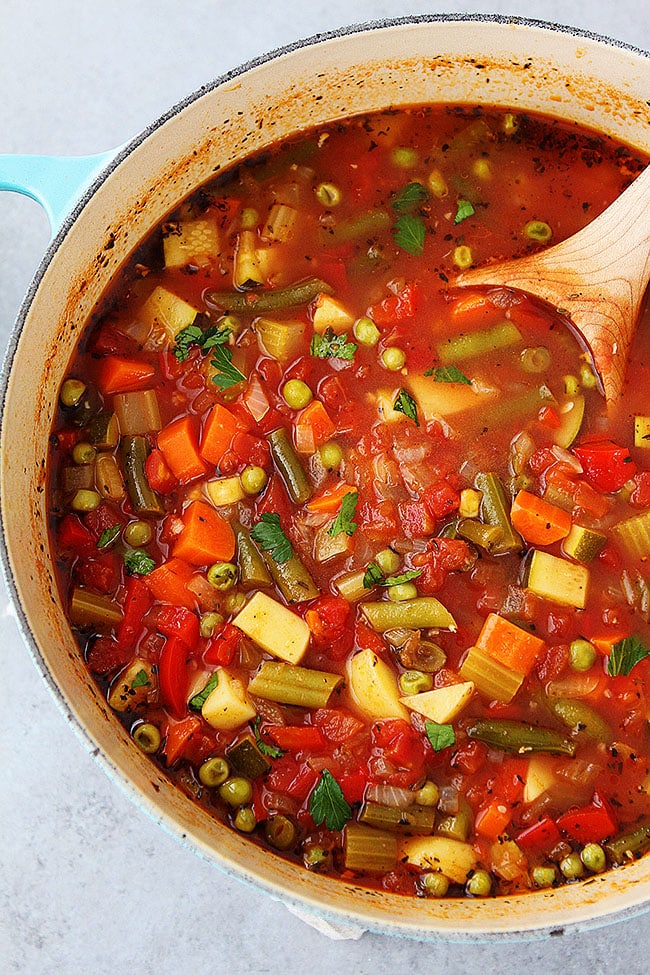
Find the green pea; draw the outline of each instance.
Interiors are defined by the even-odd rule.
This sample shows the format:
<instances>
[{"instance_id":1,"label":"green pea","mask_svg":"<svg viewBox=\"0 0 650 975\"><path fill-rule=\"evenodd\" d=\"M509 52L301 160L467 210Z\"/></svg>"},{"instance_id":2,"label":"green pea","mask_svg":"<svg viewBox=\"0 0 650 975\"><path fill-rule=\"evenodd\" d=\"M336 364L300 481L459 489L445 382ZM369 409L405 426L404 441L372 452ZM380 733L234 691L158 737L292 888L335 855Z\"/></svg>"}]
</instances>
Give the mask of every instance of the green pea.
<instances>
[{"instance_id":1,"label":"green pea","mask_svg":"<svg viewBox=\"0 0 650 975\"><path fill-rule=\"evenodd\" d=\"M140 547L148 544L152 539L153 535L151 527L148 522L138 520L127 524L124 530L124 538L127 543L134 547Z\"/></svg>"},{"instance_id":2,"label":"green pea","mask_svg":"<svg viewBox=\"0 0 650 975\"><path fill-rule=\"evenodd\" d=\"M202 763L199 769L199 780L206 786L211 788L220 786L227 781L230 772L229 765L225 758L217 756L208 759Z\"/></svg>"},{"instance_id":3,"label":"green pea","mask_svg":"<svg viewBox=\"0 0 650 975\"><path fill-rule=\"evenodd\" d=\"M74 445L72 453L73 462L81 466L86 466L92 464L94 461L97 453L96 449L92 444L85 442L80 442Z\"/></svg>"},{"instance_id":4,"label":"green pea","mask_svg":"<svg viewBox=\"0 0 650 975\"><path fill-rule=\"evenodd\" d=\"M237 811L233 821L234 827L239 831L245 833L252 833L256 827L257 821L253 809L249 806L242 806Z\"/></svg>"},{"instance_id":5,"label":"green pea","mask_svg":"<svg viewBox=\"0 0 650 975\"><path fill-rule=\"evenodd\" d=\"M343 458L343 452L340 446L335 441L331 441L320 447L319 454L321 462L324 468L328 470L333 470L338 468L342 462Z\"/></svg>"},{"instance_id":6,"label":"green pea","mask_svg":"<svg viewBox=\"0 0 650 975\"><path fill-rule=\"evenodd\" d=\"M133 738L140 749L146 754L154 754L160 746L161 740L161 735L157 726L151 723L140 723L133 731Z\"/></svg>"},{"instance_id":7,"label":"green pea","mask_svg":"<svg viewBox=\"0 0 650 975\"><path fill-rule=\"evenodd\" d=\"M244 594L239 592L235 592L233 593L229 593L225 601L225 609L227 613L234 615L242 610L246 602L246 598Z\"/></svg>"},{"instance_id":8,"label":"green pea","mask_svg":"<svg viewBox=\"0 0 650 975\"><path fill-rule=\"evenodd\" d=\"M383 350L380 357L382 365L389 371L398 371L402 369L406 362L406 356L403 350L394 346L389 346Z\"/></svg>"},{"instance_id":9,"label":"green pea","mask_svg":"<svg viewBox=\"0 0 650 975\"><path fill-rule=\"evenodd\" d=\"M571 853L564 857L559 863L560 871L567 880L579 879L584 873L584 867L580 856L576 853Z\"/></svg>"},{"instance_id":10,"label":"green pea","mask_svg":"<svg viewBox=\"0 0 650 975\"><path fill-rule=\"evenodd\" d=\"M466 269L472 266L474 260L471 248L466 245L458 245L453 252L452 259L455 266L462 270Z\"/></svg>"},{"instance_id":11,"label":"green pea","mask_svg":"<svg viewBox=\"0 0 650 975\"><path fill-rule=\"evenodd\" d=\"M212 636L216 628L223 623L224 618L220 613L214 612L203 614L200 621L200 635L205 638Z\"/></svg>"},{"instance_id":12,"label":"green pea","mask_svg":"<svg viewBox=\"0 0 650 975\"><path fill-rule=\"evenodd\" d=\"M353 334L358 343L365 346L372 347L376 345L381 337L381 333L373 321L368 317L362 317L356 321L353 327Z\"/></svg>"},{"instance_id":13,"label":"green pea","mask_svg":"<svg viewBox=\"0 0 650 975\"><path fill-rule=\"evenodd\" d=\"M548 224L542 221L534 220L527 223L524 228L524 234L529 239L537 242L546 243L550 241L552 236L552 229Z\"/></svg>"},{"instance_id":14,"label":"green pea","mask_svg":"<svg viewBox=\"0 0 650 975\"><path fill-rule=\"evenodd\" d=\"M404 169L414 168L418 163L418 153L413 149L409 147L396 147L391 154L391 160L394 165Z\"/></svg>"},{"instance_id":15,"label":"green pea","mask_svg":"<svg viewBox=\"0 0 650 975\"><path fill-rule=\"evenodd\" d=\"M234 564L222 562L212 565L207 572L207 580L211 586L219 591L226 591L232 588L236 584L237 578L237 568Z\"/></svg>"},{"instance_id":16,"label":"green pea","mask_svg":"<svg viewBox=\"0 0 650 975\"><path fill-rule=\"evenodd\" d=\"M416 585L412 582L406 582L389 587L387 593L389 599L393 602L399 602L416 598L418 594Z\"/></svg>"},{"instance_id":17,"label":"green pea","mask_svg":"<svg viewBox=\"0 0 650 975\"><path fill-rule=\"evenodd\" d=\"M466 886L466 890L469 895L479 897L484 897L489 896L492 890L492 879L489 873L485 870L481 869L477 869L469 879Z\"/></svg>"},{"instance_id":18,"label":"green pea","mask_svg":"<svg viewBox=\"0 0 650 975\"><path fill-rule=\"evenodd\" d=\"M555 884L557 877L557 873L554 866L535 866L532 871L532 878L535 885L539 888L550 888Z\"/></svg>"},{"instance_id":19,"label":"green pea","mask_svg":"<svg viewBox=\"0 0 650 975\"><path fill-rule=\"evenodd\" d=\"M341 202L342 196L340 188L334 184L329 182L322 182L315 188L315 194L319 202L324 206L328 208L335 207Z\"/></svg>"},{"instance_id":20,"label":"green pea","mask_svg":"<svg viewBox=\"0 0 650 975\"><path fill-rule=\"evenodd\" d=\"M598 383L597 377L596 376L588 363L583 363L580 367L580 380L583 387L587 389L592 389L596 387Z\"/></svg>"},{"instance_id":21,"label":"green pea","mask_svg":"<svg viewBox=\"0 0 650 975\"><path fill-rule=\"evenodd\" d=\"M435 898L440 898L445 897L449 889L449 880L443 873L427 873L422 876L422 885L425 896Z\"/></svg>"},{"instance_id":22,"label":"green pea","mask_svg":"<svg viewBox=\"0 0 650 975\"><path fill-rule=\"evenodd\" d=\"M397 552L390 548L382 549L375 557L374 561L385 575L390 575L396 573L400 566L401 560Z\"/></svg>"},{"instance_id":23,"label":"green pea","mask_svg":"<svg viewBox=\"0 0 650 975\"><path fill-rule=\"evenodd\" d=\"M597 652L591 643L584 639L575 639L570 645L569 654L569 662L572 669L578 672L585 672L591 669L597 658Z\"/></svg>"},{"instance_id":24,"label":"green pea","mask_svg":"<svg viewBox=\"0 0 650 975\"><path fill-rule=\"evenodd\" d=\"M418 805L425 806L436 806L440 798L440 790L436 783L428 779L422 787L415 792L415 801Z\"/></svg>"},{"instance_id":25,"label":"green pea","mask_svg":"<svg viewBox=\"0 0 650 975\"><path fill-rule=\"evenodd\" d=\"M591 873L600 873L605 870L607 863L605 851L598 843L587 843L583 849L580 855L583 864Z\"/></svg>"},{"instance_id":26,"label":"green pea","mask_svg":"<svg viewBox=\"0 0 650 975\"><path fill-rule=\"evenodd\" d=\"M88 512L94 510L99 506L101 499L99 493L93 490L85 489L80 489L75 494L71 502L71 506L75 511L82 512Z\"/></svg>"},{"instance_id":27,"label":"green pea","mask_svg":"<svg viewBox=\"0 0 650 975\"><path fill-rule=\"evenodd\" d=\"M303 851L303 860L304 864L307 869L316 870L328 861L328 854L326 850L318 846L311 846Z\"/></svg>"},{"instance_id":28,"label":"green pea","mask_svg":"<svg viewBox=\"0 0 650 975\"><path fill-rule=\"evenodd\" d=\"M521 365L523 370L528 373L542 373L548 370L551 365L551 355L548 349L544 346L538 346L536 347L528 347L523 350L520 357Z\"/></svg>"},{"instance_id":29,"label":"green pea","mask_svg":"<svg viewBox=\"0 0 650 975\"><path fill-rule=\"evenodd\" d=\"M415 670L411 670L401 674L399 678L399 687L403 694L408 695L412 695L431 690L433 686L433 678L430 674Z\"/></svg>"},{"instance_id":30,"label":"green pea","mask_svg":"<svg viewBox=\"0 0 650 975\"><path fill-rule=\"evenodd\" d=\"M87 388L85 383L78 379L72 377L65 380L61 388L60 395L60 400L62 405L69 408L76 406L80 401L84 394Z\"/></svg>"},{"instance_id":31,"label":"green pea","mask_svg":"<svg viewBox=\"0 0 650 975\"><path fill-rule=\"evenodd\" d=\"M258 466L250 465L244 469L240 475L240 481L243 491L249 495L255 495L261 492L267 484L268 477L264 469Z\"/></svg>"},{"instance_id":32,"label":"green pea","mask_svg":"<svg viewBox=\"0 0 650 975\"><path fill-rule=\"evenodd\" d=\"M266 820L265 827L265 837L270 846L282 851L287 851L295 845L297 838L297 829L294 823L287 817L283 815L275 815Z\"/></svg>"},{"instance_id":33,"label":"green pea","mask_svg":"<svg viewBox=\"0 0 650 975\"><path fill-rule=\"evenodd\" d=\"M293 409L302 409L308 405L313 399L313 394L309 386L301 380L295 379L291 379L286 382L283 387L282 392L283 397L288 405Z\"/></svg>"},{"instance_id":34,"label":"green pea","mask_svg":"<svg viewBox=\"0 0 650 975\"><path fill-rule=\"evenodd\" d=\"M247 804L251 801L253 794L252 786L249 780L243 777L237 776L225 780L219 789L219 794L222 800L232 807L242 806Z\"/></svg>"}]
</instances>

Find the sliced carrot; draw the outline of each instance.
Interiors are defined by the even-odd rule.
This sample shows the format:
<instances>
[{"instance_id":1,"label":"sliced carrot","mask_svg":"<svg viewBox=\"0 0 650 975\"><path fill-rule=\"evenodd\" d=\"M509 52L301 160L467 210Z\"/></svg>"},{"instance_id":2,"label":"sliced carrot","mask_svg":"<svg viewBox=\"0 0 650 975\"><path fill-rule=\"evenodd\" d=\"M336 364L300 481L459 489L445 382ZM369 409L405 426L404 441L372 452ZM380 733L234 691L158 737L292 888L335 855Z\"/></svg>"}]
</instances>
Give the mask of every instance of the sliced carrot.
<instances>
[{"instance_id":1,"label":"sliced carrot","mask_svg":"<svg viewBox=\"0 0 650 975\"><path fill-rule=\"evenodd\" d=\"M331 513L337 513L340 507L343 497L350 492L356 492L355 488L343 482L339 482L333 489L326 490L321 494L310 499L306 504L307 509L312 512Z\"/></svg>"},{"instance_id":2,"label":"sliced carrot","mask_svg":"<svg viewBox=\"0 0 650 975\"><path fill-rule=\"evenodd\" d=\"M545 645L544 641L495 613L491 613L486 619L476 642L476 647L504 666L521 675L529 675Z\"/></svg>"},{"instance_id":3,"label":"sliced carrot","mask_svg":"<svg viewBox=\"0 0 650 975\"><path fill-rule=\"evenodd\" d=\"M174 557L196 566L210 565L222 561L228 562L234 557L236 545L235 538L231 525L208 503L201 501L194 501L185 511L182 518L184 526L174 545L173 552Z\"/></svg>"},{"instance_id":4,"label":"sliced carrot","mask_svg":"<svg viewBox=\"0 0 650 975\"><path fill-rule=\"evenodd\" d=\"M191 566L177 558L171 558L142 578L156 600L161 602L193 609L196 607L196 598L186 587L195 572Z\"/></svg>"},{"instance_id":5,"label":"sliced carrot","mask_svg":"<svg viewBox=\"0 0 650 975\"><path fill-rule=\"evenodd\" d=\"M230 445L235 434L242 429L236 417L227 409L220 404L215 404L208 416L204 424L201 436L200 452L202 457L209 462L218 466Z\"/></svg>"},{"instance_id":6,"label":"sliced carrot","mask_svg":"<svg viewBox=\"0 0 650 975\"><path fill-rule=\"evenodd\" d=\"M572 517L569 513L532 493L521 489L516 496L512 504L510 516L512 524L516 531L528 542L535 545L548 545L560 540L568 535L572 525Z\"/></svg>"},{"instance_id":7,"label":"sliced carrot","mask_svg":"<svg viewBox=\"0 0 650 975\"><path fill-rule=\"evenodd\" d=\"M180 483L186 483L198 477L204 476L208 471L208 467L203 460L199 452L197 423L194 417L188 415L173 421L162 429L158 434L157 441L158 447L162 452L165 461L170 470Z\"/></svg>"},{"instance_id":8,"label":"sliced carrot","mask_svg":"<svg viewBox=\"0 0 650 975\"><path fill-rule=\"evenodd\" d=\"M320 400L313 400L300 414L296 420L294 436L297 452L305 454L313 454L317 448L329 440L335 432L336 428L325 408Z\"/></svg>"},{"instance_id":9,"label":"sliced carrot","mask_svg":"<svg viewBox=\"0 0 650 975\"><path fill-rule=\"evenodd\" d=\"M473 291L466 291L468 292L454 299L450 307L451 315L455 320L468 317L473 317L489 308L494 310L494 308L485 292ZM477 317L485 317L481 315Z\"/></svg>"},{"instance_id":10,"label":"sliced carrot","mask_svg":"<svg viewBox=\"0 0 650 975\"><path fill-rule=\"evenodd\" d=\"M111 395L122 392L136 390L151 386L151 382L155 374L155 368L148 363L112 355L105 357L100 361L97 372L97 379L99 387L104 395Z\"/></svg>"},{"instance_id":11,"label":"sliced carrot","mask_svg":"<svg viewBox=\"0 0 650 975\"><path fill-rule=\"evenodd\" d=\"M507 829L512 819L512 812L506 804L496 800L482 805L478 810L476 814L474 827L476 832L480 835L495 842Z\"/></svg>"}]
</instances>

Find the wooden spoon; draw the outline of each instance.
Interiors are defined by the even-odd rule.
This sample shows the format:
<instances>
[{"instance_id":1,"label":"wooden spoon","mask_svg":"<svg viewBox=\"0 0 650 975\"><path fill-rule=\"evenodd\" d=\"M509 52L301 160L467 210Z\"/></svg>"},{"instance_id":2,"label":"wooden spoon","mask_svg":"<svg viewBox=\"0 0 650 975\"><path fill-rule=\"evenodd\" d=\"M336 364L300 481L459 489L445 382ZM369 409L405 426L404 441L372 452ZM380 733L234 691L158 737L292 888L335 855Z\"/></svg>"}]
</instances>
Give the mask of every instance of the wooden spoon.
<instances>
[{"instance_id":1,"label":"wooden spoon","mask_svg":"<svg viewBox=\"0 0 650 975\"><path fill-rule=\"evenodd\" d=\"M491 285L515 288L539 297L567 314L588 345L601 380L606 400L613 401L618 398L623 388L627 360L650 275L650 165L620 197L581 231L557 245L523 258L503 262L462 273L454 283L462 286Z\"/></svg>"}]
</instances>

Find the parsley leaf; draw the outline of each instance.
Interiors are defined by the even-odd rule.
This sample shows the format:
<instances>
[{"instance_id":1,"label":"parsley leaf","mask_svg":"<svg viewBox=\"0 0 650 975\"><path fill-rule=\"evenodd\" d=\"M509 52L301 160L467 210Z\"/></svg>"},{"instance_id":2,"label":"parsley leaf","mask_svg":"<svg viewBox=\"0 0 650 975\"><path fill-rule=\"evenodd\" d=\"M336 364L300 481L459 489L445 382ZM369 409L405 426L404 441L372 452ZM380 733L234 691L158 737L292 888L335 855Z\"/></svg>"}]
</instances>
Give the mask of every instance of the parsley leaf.
<instances>
[{"instance_id":1,"label":"parsley leaf","mask_svg":"<svg viewBox=\"0 0 650 975\"><path fill-rule=\"evenodd\" d=\"M422 202L428 198L428 192L424 185L417 181L413 181L406 186L396 195L391 204L394 210L401 212L411 212Z\"/></svg>"},{"instance_id":2,"label":"parsley leaf","mask_svg":"<svg viewBox=\"0 0 650 975\"><path fill-rule=\"evenodd\" d=\"M327 328L322 335L314 334L310 346L310 355L320 358L337 358L350 361L353 360L357 347L356 343L348 342L347 334L336 335L331 328Z\"/></svg>"},{"instance_id":3,"label":"parsley leaf","mask_svg":"<svg viewBox=\"0 0 650 975\"><path fill-rule=\"evenodd\" d=\"M326 828L330 830L341 830L345 824L352 816L352 809L345 799L340 785L327 769L323 769L320 780L314 789L310 797L309 810L317 826L325 822Z\"/></svg>"},{"instance_id":4,"label":"parsley leaf","mask_svg":"<svg viewBox=\"0 0 650 975\"><path fill-rule=\"evenodd\" d=\"M201 711L202 707L211 693L218 684L219 680L217 672L214 672L202 690L191 698L188 705L190 709L197 711Z\"/></svg>"},{"instance_id":5,"label":"parsley leaf","mask_svg":"<svg viewBox=\"0 0 650 975\"><path fill-rule=\"evenodd\" d=\"M417 404L415 400L403 387L398 394L393 405L394 410L402 413L415 422L416 426L420 426L417 411Z\"/></svg>"},{"instance_id":6,"label":"parsley leaf","mask_svg":"<svg viewBox=\"0 0 650 975\"><path fill-rule=\"evenodd\" d=\"M190 347L194 345L200 346L202 353L206 354L210 349L218 345L226 344L229 340L231 329L213 325L204 330L193 324L183 329L176 335L175 342L174 354L179 362L185 361L189 354Z\"/></svg>"},{"instance_id":7,"label":"parsley leaf","mask_svg":"<svg viewBox=\"0 0 650 975\"><path fill-rule=\"evenodd\" d=\"M271 758L280 758L285 754L284 750L272 745L267 744L261 737L260 728L261 717L258 714L253 723L253 730L257 746L260 752L264 755Z\"/></svg>"},{"instance_id":8,"label":"parsley leaf","mask_svg":"<svg viewBox=\"0 0 650 975\"><path fill-rule=\"evenodd\" d=\"M415 579L421 575L423 570L419 569L417 570L408 570L405 572L398 575L385 578L379 585L390 587L397 586Z\"/></svg>"},{"instance_id":9,"label":"parsley leaf","mask_svg":"<svg viewBox=\"0 0 650 975\"><path fill-rule=\"evenodd\" d=\"M279 514L266 512L261 514L260 520L253 528L250 533L252 538L264 552L270 552L274 561L280 564L287 562L293 555L292 545L282 529Z\"/></svg>"},{"instance_id":10,"label":"parsley leaf","mask_svg":"<svg viewBox=\"0 0 650 975\"><path fill-rule=\"evenodd\" d=\"M364 589L370 589L378 584L382 584L383 580L383 574L379 566L375 563L371 561L368 565L364 575L362 584Z\"/></svg>"},{"instance_id":11,"label":"parsley leaf","mask_svg":"<svg viewBox=\"0 0 650 975\"><path fill-rule=\"evenodd\" d=\"M215 384L221 389L226 389L238 383L246 380L246 376L236 367L232 363L232 351L221 344L213 345L213 357L210 364L217 369L217 373L212 377Z\"/></svg>"},{"instance_id":12,"label":"parsley leaf","mask_svg":"<svg viewBox=\"0 0 650 975\"><path fill-rule=\"evenodd\" d=\"M475 209L470 201L463 199L458 199L457 204L457 211L454 220L454 224L457 225L475 213Z\"/></svg>"},{"instance_id":13,"label":"parsley leaf","mask_svg":"<svg viewBox=\"0 0 650 975\"><path fill-rule=\"evenodd\" d=\"M143 668L136 673L131 683L131 688L134 689L141 687L150 686L150 682L147 673Z\"/></svg>"},{"instance_id":14,"label":"parsley leaf","mask_svg":"<svg viewBox=\"0 0 650 975\"><path fill-rule=\"evenodd\" d=\"M155 567L155 561L145 552L139 549L134 549L124 554L123 559L126 571L128 575L148 575Z\"/></svg>"},{"instance_id":15,"label":"parsley leaf","mask_svg":"<svg viewBox=\"0 0 650 975\"><path fill-rule=\"evenodd\" d=\"M400 248L415 256L419 256L423 254L426 230L424 220L418 216L408 214L404 214L395 221L393 228L394 240Z\"/></svg>"},{"instance_id":16,"label":"parsley leaf","mask_svg":"<svg viewBox=\"0 0 650 975\"><path fill-rule=\"evenodd\" d=\"M356 530L357 524L353 521L359 497L357 492L349 492L343 496L339 511L333 523L328 530L328 535L335 536L342 533L352 536Z\"/></svg>"},{"instance_id":17,"label":"parsley leaf","mask_svg":"<svg viewBox=\"0 0 650 975\"><path fill-rule=\"evenodd\" d=\"M633 635L614 644L609 659L607 672L609 676L629 675L634 666L650 654L650 650L637 636Z\"/></svg>"},{"instance_id":18,"label":"parsley leaf","mask_svg":"<svg viewBox=\"0 0 650 975\"><path fill-rule=\"evenodd\" d=\"M424 375L428 377L433 377L434 381L446 383L459 383L471 385L471 380L455 366L453 365L444 367L435 367L426 371Z\"/></svg>"},{"instance_id":19,"label":"parsley leaf","mask_svg":"<svg viewBox=\"0 0 650 975\"><path fill-rule=\"evenodd\" d=\"M425 721L425 728L428 739L433 749L436 753L448 747L453 746L456 742L455 732L451 725L443 724L439 724L432 721Z\"/></svg>"},{"instance_id":20,"label":"parsley leaf","mask_svg":"<svg viewBox=\"0 0 650 975\"><path fill-rule=\"evenodd\" d=\"M108 547L116 539L120 532L121 526L118 524L105 529L100 534L97 544L97 549L102 549Z\"/></svg>"}]
</instances>

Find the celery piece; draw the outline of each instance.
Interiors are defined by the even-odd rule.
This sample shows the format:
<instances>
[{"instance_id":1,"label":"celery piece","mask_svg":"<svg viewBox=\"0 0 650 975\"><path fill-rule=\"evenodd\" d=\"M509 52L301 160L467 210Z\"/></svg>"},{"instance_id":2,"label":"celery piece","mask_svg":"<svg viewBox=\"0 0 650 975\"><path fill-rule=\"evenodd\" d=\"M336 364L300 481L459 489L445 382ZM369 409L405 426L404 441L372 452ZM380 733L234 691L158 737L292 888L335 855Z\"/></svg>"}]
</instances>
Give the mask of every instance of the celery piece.
<instances>
[{"instance_id":1,"label":"celery piece","mask_svg":"<svg viewBox=\"0 0 650 975\"><path fill-rule=\"evenodd\" d=\"M559 604L584 609L586 604L590 577L589 569L585 566L573 563L540 550L534 550L528 567L526 589Z\"/></svg>"},{"instance_id":2,"label":"celery piece","mask_svg":"<svg viewBox=\"0 0 650 975\"><path fill-rule=\"evenodd\" d=\"M123 613L121 607L114 601L108 597L97 594L81 588L75 588L72 593L69 613L71 621L74 625L82 627L111 628L117 627L123 619Z\"/></svg>"},{"instance_id":3,"label":"celery piece","mask_svg":"<svg viewBox=\"0 0 650 975\"><path fill-rule=\"evenodd\" d=\"M369 826L394 832L405 832L417 835L431 835L435 824L435 806L425 806L413 805L405 809L369 801L364 806L359 818L362 823Z\"/></svg>"},{"instance_id":4,"label":"celery piece","mask_svg":"<svg viewBox=\"0 0 650 975\"><path fill-rule=\"evenodd\" d=\"M434 597L417 597L399 602L383 601L362 603L360 608L366 618L375 631L380 632L400 627L405 627L412 629L441 628L456 631L456 623L450 612Z\"/></svg>"},{"instance_id":5,"label":"celery piece","mask_svg":"<svg viewBox=\"0 0 650 975\"><path fill-rule=\"evenodd\" d=\"M302 561L293 553L287 561L277 563L270 553L265 552L264 557L267 568L273 580L288 603L293 604L301 603L315 598L320 594L320 590Z\"/></svg>"},{"instance_id":6,"label":"celery piece","mask_svg":"<svg viewBox=\"0 0 650 975\"><path fill-rule=\"evenodd\" d=\"M650 555L650 510L649 509L615 524L610 531L618 543L632 558L644 559Z\"/></svg>"},{"instance_id":7,"label":"celery piece","mask_svg":"<svg viewBox=\"0 0 650 975\"><path fill-rule=\"evenodd\" d=\"M145 435L154 431L159 431L162 427L157 394L154 389L133 391L117 394L113 398L113 405L119 427L120 435L127 436Z\"/></svg>"},{"instance_id":8,"label":"celery piece","mask_svg":"<svg viewBox=\"0 0 650 975\"><path fill-rule=\"evenodd\" d=\"M298 211L295 207L279 202L273 204L268 216L265 220L261 235L263 239L278 242L287 242L293 235L295 226L298 215Z\"/></svg>"},{"instance_id":9,"label":"celery piece","mask_svg":"<svg viewBox=\"0 0 650 975\"><path fill-rule=\"evenodd\" d=\"M268 438L272 458L290 496L296 504L303 504L312 496L312 486L291 442L287 431L283 426L269 433Z\"/></svg>"},{"instance_id":10,"label":"celery piece","mask_svg":"<svg viewBox=\"0 0 650 975\"><path fill-rule=\"evenodd\" d=\"M504 320L488 329L449 337L437 345L436 349L440 363L444 365L449 365L471 358L482 357L494 351L511 346L523 340L521 334L514 324L508 320Z\"/></svg>"},{"instance_id":11,"label":"celery piece","mask_svg":"<svg viewBox=\"0 0 650 975\"><path fill-rule=\"evenodd\" d=\"M472 719L465 728L466 733L470 739L482 741L490 747L508 752L522 754L533 752L542 752L551 754L575 756L576 744L556 729L529 724L525 722L507 719Z\"/></svg>"},{"instance_id":12,"label":"celery piece","mask_svg":"<svg viewBox=\"0 0 650 975\"><path fill-rule=\"evenodd\" d=\"M239 523L233 523L233 529L235 534L237 547L237 562L239 570L239 587L245 591L271 586L272 581L264 560L251 538L249 532Z\"/></svg>"},{"instance_id":13,"label":"celery piece","mask_svg":"<svg viewBox=\"0 0 650 975\"><path fill-rule=\"evenodd\" d=\"M491 700L496 700L505 704L510 703L523 683L524 676L511 670L489 656L485 652L474 646L469 651L459 671L459 675L465 680L472 681L479 693Z\"/></svg>"},{"instance_id":14,"label":"celery piece","mask_svg":"<svg viewBox=\"0 0 650 975\"><path fill-rule=\"evenodd\" d=\"M474 485L476 489L482 492L480 508L481 520L485 524L499 527L503 533L501 540L493 540L491 554L501 554L519 552L523 547L523 542L510 523L509 506L503 486L499 478L495 473L481 472L476 475Z\"/></svg>"},{"instance_id":15,"label":"celery piece","mask_svg":"<svg viewBox=\"0 0 650 975\"><path fill-rule=\"evenodd\" d=\"M344 532L340 532L335 535L331 535L329 530L331 526L330 524L325 524L318 529L314 536L314 560L320 563L326 562L336 557L350 554L353 547L353 542L351 536Z\"/></svg>"},{"instance_id":16,"label":"celery piece","mask_svg":"<svg viewBox=\"0 0 650 975\"><path fill-rule=\"evenodd\" d=\"M294 705L306 708L318 708L327 707L330 697L343 681L342 675L297 666L281 662L265 661L247 687L250 694L280 703Z\"/></svg>"},{"instance_id":17,"label":"celery piece","mask_svg":"<svg viewBox=\"0 0 650 975\"><path fill-rule=\"evenodd\" d=\"M345 859L345 868L357 872L383 874L393 869L397 863L398 849L397 838L395 834L358 823L350 823L346 826L344 835Z\"/></svg>"},{"instance_id":18,"label":"celery piece","mask_svg":"<svg viewBox=\"0 0 650 975\"><path fill-rule=\"evenodd\" d=\"M362 212L323 229L322 234L322 239L324 246L334 246L361 238L371 237L386 230L390 227L392 219L387 210L375 209Z\"/></svg>"},{"instance_id":19,"label":"celery piece","mask_svg":"<svg viewBox=\"0 0 650 975\"><path fill-rule=\"evenodd\" d=\"M613 738L612 730L609 725L596 711L583 701L566 698L547 698L547 705L556 718L570 730L594 741L609 744Z\"/></svg>"}]
</instances>

